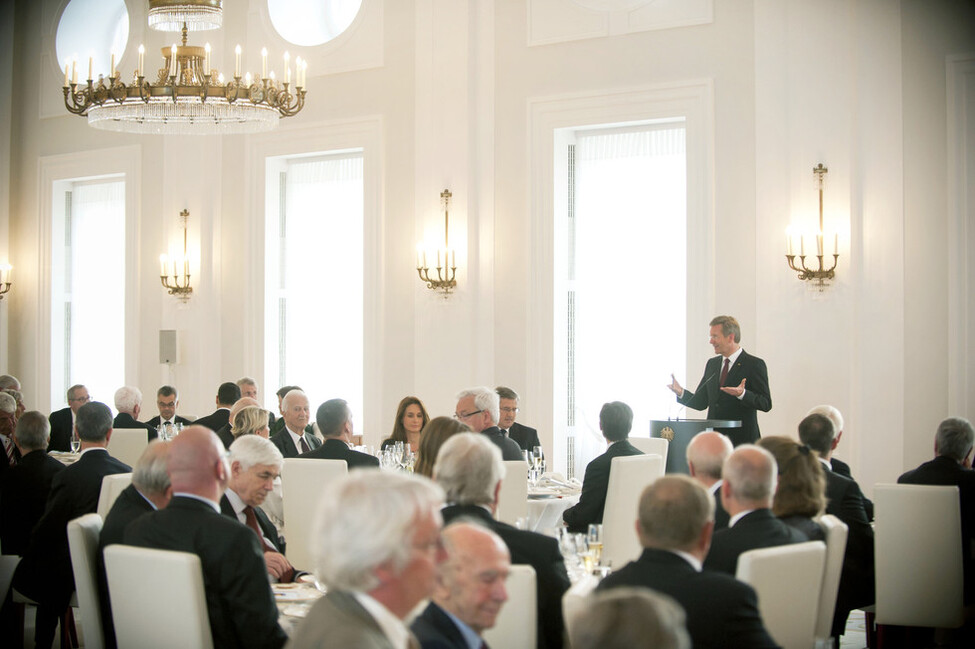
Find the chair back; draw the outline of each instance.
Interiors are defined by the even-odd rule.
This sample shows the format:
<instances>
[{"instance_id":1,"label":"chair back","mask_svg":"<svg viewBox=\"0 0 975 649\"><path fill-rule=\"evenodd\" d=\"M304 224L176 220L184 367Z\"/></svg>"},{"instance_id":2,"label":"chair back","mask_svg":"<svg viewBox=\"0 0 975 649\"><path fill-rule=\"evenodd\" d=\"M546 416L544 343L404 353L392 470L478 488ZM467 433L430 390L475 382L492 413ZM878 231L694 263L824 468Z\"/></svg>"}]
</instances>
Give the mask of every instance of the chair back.
<instances>
[{"instance_id":1,"label":"chair back","mask_svg":"<svg viewBox=\"0 0 975 649\"><path fill-rule=\"evenodd\" d=\"M665 468L667 466L667 462L670 442L666 438L643 437L635 437L631 436L627 439L632 445L647 455L660 455L663 459Z\"/></svg>"},{"instance_id":2,"label":"chair back","mask_svg":"<svg viewBox=\"0 0 975 649\"><path fill-rule=\"evenodd\" d=\"M946 628L955 628L963 624L963 569L959 496L958 488L954 486L935 486L879 484L875 486L875 548L876 624Z\"/></svg>"},{"instance_id":3,"label":"chair back","mask_svg":"<svg viewBox=\"0 0 975 649\"><path fill-rule=\"evenodd\" d=\"M530 565L512 565L506 584L508 599L503 606L498 616L494 627L485 631L482 637L490 647L503 647L507 649L534 649L537 645L537 625L536 573Z\"/></svg>"},{"instance_id":4,"label":"chair back","mask_svg":"<svg viewBox=\"0 0 975 649\"><path fill-rule=\"evenodd\" d=\"M173 647L192 647L202 649L214 649L210 627L200 559L196 554L110 544L104 551L104 560L112 606L112 616L119 649L167 649Z\"/></svg>"},{"instance_id":5,"label":"chair back","mask_svg":"<svg viewBox=\"0 0 975 649\"><path fill-rule=\"evenodd\" d=\"M0 555L0 604L4 601L10 589L15 570L21 559L19 555L8 554Z\"/></svg>"},{"instance_id":6,"label":"chair back","mask_svg":"<svg viewBox=\"0 0 975 649\"><path fill-rule=\"evenodd\" d=\"M635 529L635 523L638 517L638 503L643 490L658 478L663 476L666 464L660 455L634 455L612 458L603 518L603 544L602 563L618 570L630 561L638 558L642 551Z\"/></svg>"},{"instance_id":7,"label":"chair back","mask_svg":"<svg viewBox=\"0 0 975 649\"><path fill-rule=\"evenodd\" d=\"M102 480L101 488L96 512L104 521L120 493L131 484L132 476L132 472L105 476Z\"/></svg>"},{"instance_id":8,"label":"chair back","mask_svg":"<svg viewBox=\"0 0 975 649\"><path fill-rule=\"evenodd\" d=\"M313 567L312 541L313 527L320 500L328 484L348 474L348 466L344 460L328 460L309 458L285 458L281 474L285 536L288 542L287 549L287 556L292 565L307 569Z\"/></svg>"},{"instance_id":9,"label":"chair back","mask_svg":"<svg viewBox=\"0 0 975 649\"><path fill-rule=\"evenodd\" d=\"M527 501L528 495L527 480L528 464L523 460L503 461L506 468L505 478L501 482L497 512L497 520L512 525L520 518L528 517L528 505Z\"/></svg>"},{"instance_id":10,"label":"chair back","mask_svg":"<svg viewBox=\"0 0 975 649\"><path fill-rule=\"evenodd\" d=\"M148 445L148 432L146 428L134 429L119 429L112 430L108 451L112 456L133 468Z\"/></svg>"},{"instance_id":11,"label":"chair back","mask_svg":"<svg viewBox=\"0 0 975 649\"><path fill-rule=\"evenodd\" d=\"M835 609L839 584L844 560L848 534L848 526L835 516L826 514L819 518L818 523L826 536L826 559L816 625L816 639L826 641L831 635L831 630Z\"/></svg>"},{"instance_id":12,"label":"chair back","mask_svg":"<svg viewBox=\"0 0 975 649\"><path fill-rule=\"evenodd\" d=\"M104 633L102 622L102 608L98 586L98 558L99 538L103 524L103 518L97 514L87 514L68 522L67 533L71 562L84 633L85 647L92 649L101 649L105 646Z\"/></svg>"},{"instance_id":13,"label":"chair back","mask_svg":"<svg viewBox=\"0 0 975 649\"><path fill-rule=\"evenodd\" d=\"M775 641L785 649L809 649L815 645L815 632L826 557L826 546L821 540L746 551L739 556L736 574L737 579L751 585L757 591L759 612L769 633Z\"/></svg>"}]
</instances>

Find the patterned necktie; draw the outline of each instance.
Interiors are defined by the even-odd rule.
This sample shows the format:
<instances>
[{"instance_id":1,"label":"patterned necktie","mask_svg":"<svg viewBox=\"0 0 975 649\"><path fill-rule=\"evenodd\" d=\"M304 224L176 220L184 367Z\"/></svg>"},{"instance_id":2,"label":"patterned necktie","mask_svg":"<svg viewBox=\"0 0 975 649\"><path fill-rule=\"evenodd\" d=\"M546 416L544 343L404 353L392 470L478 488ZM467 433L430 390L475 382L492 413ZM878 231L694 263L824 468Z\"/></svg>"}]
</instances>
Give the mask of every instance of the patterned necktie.
<instances>
[{"instance_id":1,"label":"patterned necktie","mask_svg":"<svg viewBox=\"0 0 975 649\"><path fill-rule=\"evenodd\" d=\"M310 448L308 444L305 440L304 435L300 435L300 441L301 453L305 453L310 451Z\"/></svg>"},{"instance_id":2,"label":"patterned necktie","mask_svg":"<svg viewBox=\"0 0 975 649\"><path fill-rule=\"evenodd\" d=\"M277 552L277 549L266 540L261 530L253 507L248 505L243 509L247 526L254 531L264 552ZM294 570L289 570L279 578L282 583L290 583L294 578Z\"/></svg>"},{"instance_id":3,"label":"patterned necktie","mask_svg":"<svg viewBox=\"0 0 975 649\"><path fill-rule=\"evenodd\" d=\"M730 358L725 358L723 368L721 373L719 386L724 387L729 371Z\"/></svg>"},{"instance_id":4,"label":"patterned necktie","mask_svg":"<svg viewBox=\"0 0 975 649\"><path fill-rule=\"evenodd\" d=\"M0 435L0 439L3 439L3 444L8 460L10 466L16 466L16 459L14 453L15 445L13 441L10 437L4 435Z\"/></svg>"}]
</instances>

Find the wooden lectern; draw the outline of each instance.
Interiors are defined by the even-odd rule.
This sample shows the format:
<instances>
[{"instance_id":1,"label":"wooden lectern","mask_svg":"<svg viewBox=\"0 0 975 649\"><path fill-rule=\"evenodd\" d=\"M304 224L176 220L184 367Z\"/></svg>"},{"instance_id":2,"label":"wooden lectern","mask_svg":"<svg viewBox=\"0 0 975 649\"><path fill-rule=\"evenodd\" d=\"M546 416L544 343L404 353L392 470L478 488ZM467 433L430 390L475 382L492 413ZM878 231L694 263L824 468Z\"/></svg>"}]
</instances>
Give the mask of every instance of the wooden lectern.
<instances>
[{"instance_id":1,"label":"wooden lectern","mask_svg":"<svg viewBox=\"0 0 975 649\"><path fill-rule=\"evenodd\" d=\"M727 428L741 428L741 421L733 420L684 419L669 420L650 420L650 436L668 439L669 443L666 473L689 473L686 457L687 446L692 438L701 431Z\"/></svg>"}]
</instances>

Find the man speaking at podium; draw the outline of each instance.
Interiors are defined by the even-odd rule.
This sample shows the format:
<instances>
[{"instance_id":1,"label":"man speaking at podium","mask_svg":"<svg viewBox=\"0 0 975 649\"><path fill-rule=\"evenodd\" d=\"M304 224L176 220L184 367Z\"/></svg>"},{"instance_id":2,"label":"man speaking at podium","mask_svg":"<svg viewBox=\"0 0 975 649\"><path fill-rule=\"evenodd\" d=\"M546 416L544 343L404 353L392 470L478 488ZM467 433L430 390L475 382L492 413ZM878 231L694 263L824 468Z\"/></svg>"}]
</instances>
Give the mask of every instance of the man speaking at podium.
<instances>
[{"instance_id":1,"label":"man speaking at podium","mask_svg":"<svg viewBox=\"0 0 975 649\"><path fill-rule=\"evenodd\" d=\"M678 402L692 409L701 410L708 407L708 419L723 420L741 420L741 428L717 429L727 435L735 446L756 442L760 437L756 411L768 412L772 407L766 365L763 360L747 353L740 346L741 335L738 322L732 316L718 316L710 321L710 343L718 355L708 360L703 377L694 393L684 389L672 375L672 383L667 387L677 395Z\"/></svg>"}]
</instances>

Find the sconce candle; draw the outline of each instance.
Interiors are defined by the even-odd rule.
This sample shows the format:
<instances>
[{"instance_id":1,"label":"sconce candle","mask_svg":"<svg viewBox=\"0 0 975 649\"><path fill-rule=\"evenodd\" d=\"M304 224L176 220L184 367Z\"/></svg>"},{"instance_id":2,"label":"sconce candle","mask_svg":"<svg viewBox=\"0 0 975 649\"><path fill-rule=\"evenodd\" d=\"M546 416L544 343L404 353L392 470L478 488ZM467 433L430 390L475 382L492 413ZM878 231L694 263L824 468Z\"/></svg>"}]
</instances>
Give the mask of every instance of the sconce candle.
<instances>
[{"instance_id":1,"label":"sconce candle","mask_svg":"<svg viewBox=\"0 0 975 649\"><path fill-rule=\"evenodd\" d=\"M445 299L456 285L456 263L455 252L449 247L449 201L452 195L446 188L441 194L441 199L443 203L445 220L443 257L441 262L441 249L437 249L437 255L436 276L432 275L426 259L426 251L422 251L422 265L420 261L420 247L418 244L417 265L416 270L421 281L425 283L429 289L442 291Z\"/></svg>"},{"instance_id":2,"label":"sconce candle","mask_svg":"<svg viewBox=\"0 0 975 649\"><path fill-rule=\"evenodd\" d=\"M833 264L827 269L824 263L825 254L824 249L823 192L824 178L829 169L820 164L812 170L817 180L819 196L819 228L816 234L816 259L818 263L807 267L805 260L805 237L799 233L799 247L800 251L798 263L795 258L793 241L791 233L787 233L787 262L790 269L797 272L799 280L814 280L819 291L823 290L830 280L834 279L839 255L838 238L838 232L833 234Z\"/></svg>"}]
</instances>

